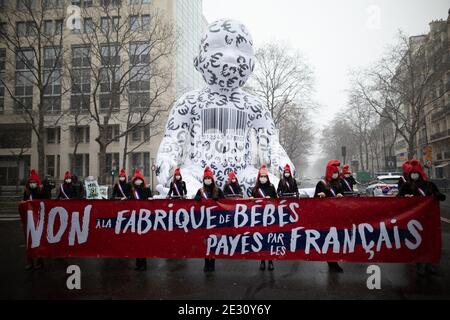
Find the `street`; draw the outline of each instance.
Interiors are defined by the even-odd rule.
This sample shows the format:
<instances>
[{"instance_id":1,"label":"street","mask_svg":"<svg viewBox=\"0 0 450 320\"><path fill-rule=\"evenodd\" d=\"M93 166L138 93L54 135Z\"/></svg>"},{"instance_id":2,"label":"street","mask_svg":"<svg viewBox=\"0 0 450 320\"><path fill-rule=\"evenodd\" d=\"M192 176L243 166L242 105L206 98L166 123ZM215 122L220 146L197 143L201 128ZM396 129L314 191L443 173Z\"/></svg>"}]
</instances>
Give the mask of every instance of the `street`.
<instances>
[{"instance_id":1,"label":"street","mask_svg":"<svg viewBox=\"0 0 450 320\"><path fill-rule=\"evenodd\" d=\"M203 259L178 260L162 259L148 259L148 272L139 272L134 270L135 259L46 259L43 270L25 271L25 258L24 239L18 214L0 214L0 230L1 256L0 271L1 275L0 298L5 299L207 299L222 299L226 300L243 299L400 299L450 299L450 201L447 200L441 207L442 225L442 257L438 275L433 276L419 277L416 272L415 265L395 264L379 264L381 271L381 290L369 290L366 285L368 264L356 263L342 263L344 274L329 273L327 263L317 262L287 261L275 261L275 268L273 272L259 270L259 261L247 261L217 260L215 273L203 273ZM81 290L69 290L66 286L66 268L73 263L81 268Z\"/></svg>"}]
</instances>

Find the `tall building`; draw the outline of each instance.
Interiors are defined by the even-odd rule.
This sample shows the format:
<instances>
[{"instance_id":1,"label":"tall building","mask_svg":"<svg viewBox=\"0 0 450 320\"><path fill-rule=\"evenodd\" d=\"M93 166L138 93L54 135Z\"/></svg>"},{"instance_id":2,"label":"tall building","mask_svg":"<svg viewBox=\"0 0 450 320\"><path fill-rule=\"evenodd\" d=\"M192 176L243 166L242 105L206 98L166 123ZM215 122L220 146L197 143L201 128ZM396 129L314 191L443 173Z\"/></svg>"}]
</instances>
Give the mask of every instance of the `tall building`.
<instances>
[{"instance_id":1,"label":"tall building","mask_svg":"<svg viewBox=\"0 0 450 320\"><path fill-rule=\"evenodd\" d=\"M39 109L38 102L42 100L44 132L42 138L44 142L45 170L40 175L49 175L60 181L68 169L80 177L99 176L99 145L96 141L100 128L111 142L106 149L106 172L116 172L125 166L130 177L136 169L141 169L148 182L155 186L155 174L152 168L162 136L168 110L179 92L199 86L201 80L193 66L193 60L205 22L202 12L202 1L196 0L0 0L0 29L15 36L18 45L11 51L11 43L4 38L0 38L0 185L12 185L25 180L31 167L38 168L37 130L31 119L36 119ZM153 94L156 79L146 76L147 64L151 61L153 52L145 47L145 33L155 17L155 11L175 28L177 46L161 64L172 72L172 81L160 98L161 111L152 123L143 122L130 131L136 120L127 116L134 113L151 117L151 110L146 115L145 108ZM24 14L30 6L40 12L39 30L50 38L60 34L63 41L42 46L36 52L37 44L29 41L36 30L36 24ZM127 25L137 36L131 40L129 35L119 39L129 41L125 51L118 52L117 38L105 36L106 32ZM65 13L68 5L75 5L81 8L82 15L78 23L79 29L68 28L73 21ZM33 77L38 65L48 83L43 91L37 85ZM94 107L94 98L100 121L109 116L108 126L100 126L89 116ZM123 91L111 89L117 78L130 77ZM98 46L86 40L96 41L94 26L100 26L101 32L105 31ZM63 52L62 59L70 62L69 68L61 67L57 52ZM123 64L123 69L116 73L111 73L110 65ZM98 7L108 8L103 13ZM139 11L133 10L133 6L139 6ZM111 175L106 182L113 182ZM129 131L125 136L120 134Z\"/></svg>"},{"instance_id":2,"label":"tall building","mask_svg":"<svg viewBox=\"0 0 450 320\"><path fill-rule=\"evenodd\" d=\"M204 86L204 81L200 74L193 66L193 59L198 55L199 49L199 44L202 36L208 24L202 12L202 0L176 0L175 5L176 26L178 33L176 57L177 68L176 69L176 96L179 97L186 92L191 90L200 88Z\"/></svg>"}]
</instances>

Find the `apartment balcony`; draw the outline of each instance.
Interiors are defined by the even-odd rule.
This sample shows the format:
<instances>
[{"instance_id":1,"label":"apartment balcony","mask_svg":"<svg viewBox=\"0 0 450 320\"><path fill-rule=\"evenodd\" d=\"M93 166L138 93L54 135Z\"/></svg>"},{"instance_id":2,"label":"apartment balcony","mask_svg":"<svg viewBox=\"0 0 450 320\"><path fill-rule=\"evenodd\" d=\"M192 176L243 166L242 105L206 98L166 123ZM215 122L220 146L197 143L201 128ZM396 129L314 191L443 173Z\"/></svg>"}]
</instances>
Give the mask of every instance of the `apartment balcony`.
<instances>
[{"instance_id":1,"label":"apartment balcony","mask_svg":"<svg viewBox=\"0 0 450 320\"><path fill-rule=\"evenodd\" d=\"M431 135L431 142L435 142L436 141L445 139L450 138L450 129L444 131L442 131L438 133Z\"/></svg>"}]
</instances>

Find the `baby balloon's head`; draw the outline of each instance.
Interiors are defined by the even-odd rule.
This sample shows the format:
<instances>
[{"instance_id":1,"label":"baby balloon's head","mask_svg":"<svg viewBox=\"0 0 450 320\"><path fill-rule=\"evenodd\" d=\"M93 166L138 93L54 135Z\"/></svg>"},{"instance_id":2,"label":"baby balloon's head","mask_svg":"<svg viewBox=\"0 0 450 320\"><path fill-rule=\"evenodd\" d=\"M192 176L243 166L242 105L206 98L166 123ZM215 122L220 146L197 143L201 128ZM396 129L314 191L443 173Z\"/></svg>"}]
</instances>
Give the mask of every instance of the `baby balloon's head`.
<instances>
[{"instance_id":1,"label":"baby balloon's head","mask_svg":"<svg viewBox=\"0 0 450 320\"><path fill-rule=\"evenodd\" d=\"M202 75L208 85L220 91L231 91L243 86L250 76L254 69L254 54L252 37L244 25L238 21L234 20L218 20L209 25L199 47L199 54L194 60L195 67Z\"/></svg>"}]
</instances>

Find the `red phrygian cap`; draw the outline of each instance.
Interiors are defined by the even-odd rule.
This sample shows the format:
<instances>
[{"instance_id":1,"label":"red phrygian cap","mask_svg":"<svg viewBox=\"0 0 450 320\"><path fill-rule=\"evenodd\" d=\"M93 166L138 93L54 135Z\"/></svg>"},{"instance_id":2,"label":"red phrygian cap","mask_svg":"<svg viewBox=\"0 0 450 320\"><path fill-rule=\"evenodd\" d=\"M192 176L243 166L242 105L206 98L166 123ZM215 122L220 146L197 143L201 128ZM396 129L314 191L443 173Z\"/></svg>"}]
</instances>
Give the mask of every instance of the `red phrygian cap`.
<instances>
[{"instance_id":1,"label":"red phrygian cap","mask_svg":"<svg viewBox=\"0 0 450 320\"><path fill-rule=\"evenodd\" d=\"M43 185L42 184L38 175L37 171L34 169L33 168L30 172L29 176L27 182L28 180L28 183L32 181L35 181L38 185L39 186Z\"/></svg>"},{"instance_id":2,"label":"red phrygian cap","mask_svg":"<svg viewBox=\"0 0 450 320\"><path fill-rule=\"evenodd\" d=\"M65 173L64 180L69 179L73 178L72 177L71 173L69 172L71 171L66 171Z\"/></svg>"},{"instance_id":3,"label":"red phrygian cap","mask_svg":"<svg viewBox=\"0 0 450 320\"><path fill-rule=\"evenodd\" d=\"M119 177L125 177L126 178L127 177L126 172L124 168L122 168L119 174Z\"/></svg>"},{"instance_id":4,"label":"red phrygian cap","mask_svg":"<svg viewBox=\"0 0 450 320\"><path fill-rule=\"evenodd\" d=\"M345 164L342 169L342 176L346 174L352 174L351 170L350 169L348 164Z\"/></svg>"},{"instance_id":5,"label":"red phrygian cap","mask_svg":"<svg viewBox=\"0 0 450 320\"><path fill-rule=\"evenodd\" d=\"M334 173L338 173L339 175L339 170L340 162L337 160L329 160L326 167L326 172L325 177L327 181L331 181L332 180L332 176Z\"/></svg>"},{"instance_id":6,"label":"red phrygian cap","mask_svg":"<svg viewBox=\"0 0 450 320\"><path fill-rule=\"evenodd\" d=\"M211 169L207 166L206 166L204 170L204 174L203 179L208 178L210 178L214 180L214 175Z\"/></svg>"},{"instance_id":7,"label":"red phrygian cap","mask_svg":"<svg viewBox=\"0 0 450 320\"><path fill-rule=\"evenodd\" d=\"M263 164L260 168L258 173L257 180L258 182L260 177L260 176L264 174L265 175L266 175L268 179L268 183L270 183L270 180L267 167Z\"/></svg>"},{"instance_id":8,"label":"red phrygian cap","mask_svg":"<svg viewBox=\"0 0 450 320\"><path fill-rule=\"evenodd\" d=\"M419 173L423 181L426 181L426 175L419 161L415 159L414 159L410 161L410 168L409 173Z\"/></svg>"},{"instance_id":9,"label":"red phrygian cap","mask_svg":"<svg viewBox=\"0 0 450 320\"><path fill-rule=\"evenodd\" d=\"M176 178L175 178L177 175L181 176L181 172L180 168L176 168L173 175L173 181L176 181Z\"/></svg>"},{"instance_id":10,"label":"red phrygian cap","mask_svg":"<svg viewBox=\"0 0 450 320\"><path fill-rule=\"evenodd\" d=\"M291 173L291 169L289 165L290 164L286 164L284 168L284 172L288 172Z\"/></svg>"},{"instance_id":11,"label":"red phrygian cap","mask_svg":"<svg viewBox=\"0 0 450 320\"><path fill-rule=\"evenodd\" d=\"M138 179L142 180L144 185L145 185L145 180L143 175L139 169L136 169L134 175L132 179L133 182Z\"/></svg>"},{"instance_id":12,"label":"red phrygian cap","mask_svg":"<svg viewBox=\"0 0 450 320\"><path fill-rule=\"evenodd\" d=\"M228 182L231 183L232 179L236 178L237 179L236 175L234 171L230 171L228 175Z\"/></svg>"},{"instance_id":13,"label":"red phrygian cap","mask_svg":"<svg viewBox=\"0 0 450 320\"><path fill-rule=\"evenodd\" d=\"M411 167L410 161L406 161L404 164L403 162L402 169L404 175L408 175L410 171Z\"/></svg>"}]
</instances>

